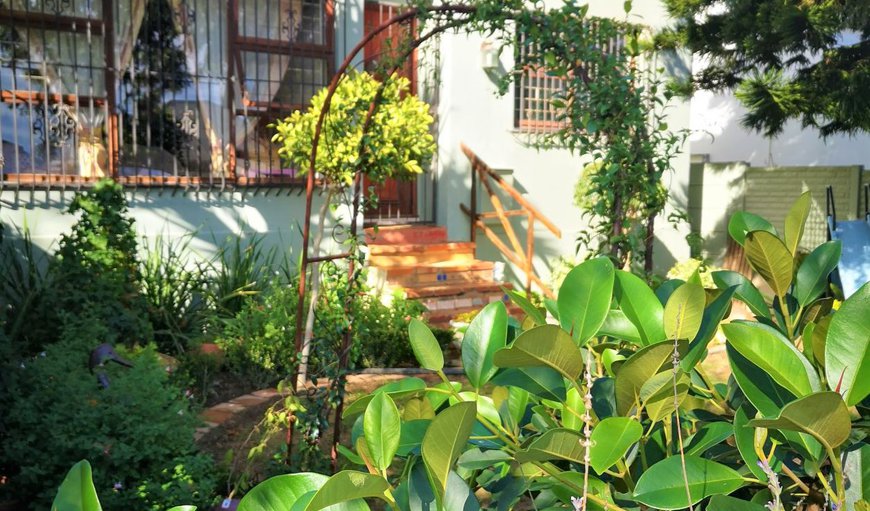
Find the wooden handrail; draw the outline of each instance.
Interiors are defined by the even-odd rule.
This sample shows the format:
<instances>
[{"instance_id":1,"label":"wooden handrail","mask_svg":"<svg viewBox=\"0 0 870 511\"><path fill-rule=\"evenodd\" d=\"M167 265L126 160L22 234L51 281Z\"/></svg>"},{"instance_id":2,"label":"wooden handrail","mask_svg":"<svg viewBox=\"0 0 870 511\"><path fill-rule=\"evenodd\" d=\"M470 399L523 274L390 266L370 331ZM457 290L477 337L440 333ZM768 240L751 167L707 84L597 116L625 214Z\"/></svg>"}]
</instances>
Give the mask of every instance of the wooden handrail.
<instances>
[{"instance_id":1,"label":"wooden handrail","mask_svg":"<svg viewBox=\"0 0 870 511\"><path fill-rule=\"evenodd\" d=\"M469 148L461 143L461 148L472 164L471 208L461 204L460 208L471 220L471 240L475 240L476 232L479 228L508 261L522 269L526 277L525 289L527 293L531 291L532 284L536 284L547 297L555 298L554 292L536 275L533 265L534 249L534 223L539 220L556 238L561 238L561 230L531 204L514 188L500 177ZM477 183L478 175L486 190L495 211L484 213L477 212ZM526 216L528 220L525 247L522 247L509 219L513 216ZM520 209L506 210L490 181L507 193L520 205ZM504 229L508 242L503 241L484 221L486 219L498 219Z\"/></svg>"},{"instance_id":2,"label":"wooden handrail","mask_svg":"<svg viewBox=\"0 0 870 511\"><path fill-rule=\"evenodd\" d=\"M539 221L547 227L556 237L561 239L562 234L560 229L556 226L533 205L526 200L517 190L507 183L484 162L469 148L461 143L461 148L464 154L468 157L472 164L473 169L491 178L503 189L521 206Z\"/></svg>"}]
</instances>

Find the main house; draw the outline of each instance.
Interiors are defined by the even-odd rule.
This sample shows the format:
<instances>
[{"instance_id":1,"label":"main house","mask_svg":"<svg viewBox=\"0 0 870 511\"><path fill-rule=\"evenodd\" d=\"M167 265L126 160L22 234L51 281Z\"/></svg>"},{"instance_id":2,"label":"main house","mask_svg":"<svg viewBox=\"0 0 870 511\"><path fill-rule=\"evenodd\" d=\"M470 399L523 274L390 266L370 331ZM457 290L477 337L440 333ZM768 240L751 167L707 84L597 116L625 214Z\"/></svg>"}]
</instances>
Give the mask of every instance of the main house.
<instances>
[{"instance_id":1,"label":"main house","mask_svg":"<svg viewBox=\"0 0 870 511\"><path fill-rule=\"evenodd\" d=\"M263 235L268 243L290 248L298 257L304 202L300 179L282 163L273 144L271 123L306 105L313 94L327 85L337 66L363 35L402 9L395 3L354 0L0 0L0 219L4 224L27 225L36 243L47 249L73 220L61 214L75 191L106 175L126 185L137 228L143 237L194 235L193 248L207 254L229 234ZM517 193L503 196L505 207L532 210L561 233L538 227L529 233L528 215L509 218L517 239L535 242L534 256L524 262L545 282L557 257L575 255L576 238L586 224L573 204L574 186L586 159L566 150L539 151L529 146L529 137L557 126L547 97L560 83L543 73L527 72L505 96L496 95L497 76L513 66L514 54L493 52L493 42L480 34L446 33L418 50L404 70L417 94L432 105L438 151L430 170L412 183L389 182L380 187L380 207L365 212L366 224L425 222L445 228L449 240L466 241L477 236L476 258L503 262L523 281L523 269L489 235L506 236L506 225L486 214L476 229L467 213L472 205L485 212L492 208L484 186L474 186L472 166L463 144ZM661 271L688 255L686 225L673 226L663 219L657 227L656 264ZM674 171L665 177L675 206L686 208L690 156L685 152L674 160ZM656 27L667 21L657 0L637 4L632 19ZM625 17L621 3L590 1L590 15ZM688 104L672 105L669 125L676 129L688 127ZM356 67L364 68L375 60L388 33L368 45Z\"/></svg>"}]
</instances>

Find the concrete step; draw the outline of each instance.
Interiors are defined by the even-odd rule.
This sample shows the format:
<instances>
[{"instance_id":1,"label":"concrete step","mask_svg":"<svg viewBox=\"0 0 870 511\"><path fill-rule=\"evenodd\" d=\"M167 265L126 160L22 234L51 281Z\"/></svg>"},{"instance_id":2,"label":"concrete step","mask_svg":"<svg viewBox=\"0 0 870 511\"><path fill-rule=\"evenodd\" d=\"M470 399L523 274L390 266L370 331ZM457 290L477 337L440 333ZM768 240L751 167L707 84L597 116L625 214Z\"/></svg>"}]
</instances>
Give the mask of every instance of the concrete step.
<instances>
[{"instance_id":1,"label":"concrete step","mask_svg":"<svg viewBox=\"0 0 870 511\"><path fill-rule=\"evenodd\" d=\"M427 320L430 325L440 328L446 328L450 327L450 321L460 314L481 309L484 306L493 301L498 301L497 298L480 304L476 304L471 306L458 306L451 309L446 309L430 310L427 316ZM525 316L521 309L517 307L511 302L505 302L509 315L521 320Z\"/></svg>"},{"instance_id":2,"label":"concrete step","mask_svg":"<svg viewBox=\"0 0 870 511\"><path fill-rule=\"evenodd\" d=\"M378 228L376 234L374 228L365 228L366 242L372 245L410 244L431 243L447 242L447 231L446 227L426 224L413 224L409 225L383 226Z\"/></svg>"}]
</instances>

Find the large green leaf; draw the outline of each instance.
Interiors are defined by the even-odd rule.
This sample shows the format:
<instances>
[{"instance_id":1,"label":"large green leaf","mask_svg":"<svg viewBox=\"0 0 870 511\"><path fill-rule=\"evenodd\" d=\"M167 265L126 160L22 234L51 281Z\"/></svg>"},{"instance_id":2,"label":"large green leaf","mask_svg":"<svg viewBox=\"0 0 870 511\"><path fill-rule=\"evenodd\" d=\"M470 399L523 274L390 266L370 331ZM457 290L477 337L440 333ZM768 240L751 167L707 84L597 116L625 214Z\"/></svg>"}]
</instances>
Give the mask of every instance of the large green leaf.
<instances>
[{"instance_id":1,"label":"large green leaf","mask_svg":"<svg viewBox=\"0 0 870 511\"><path fill-rule=\"evenodd\" d=\"M711 498L706 510L707 511L769 511L766 507L752 502L724 495L716 495Z\"/></svg>"},{"instance_id":2,"label":"large green leaf","mask_svg":"<svg viewBox=\"0 0 870 511\"><path fill-rule=\"evenodd\" d=\"M424 462L437 494L442 497L446 491L448 476L454 463L461 453L467 442L476 419L476 402L461 402L449 407L436 416L430 425L423 439L421 451Z\"/></svg>"},{"instance_id":3,"label":"large green leaf","mask_svg":"<svg viewBox=\"0 0 870 511\"><path fill-rule=\"evenodd\" d=\"M760 459L754 448L755 442L755 428L748 425L750 419L747 414L748 405L742 405L735 413L733 423L733 430L735 442L739 453L748 470L756 477L763 482L767 482L768 476L762 468L758 465ZM778 470L779 459L774 458L770 464L774 470Z\"/></svg>"},{"instance_id":4,"label":"large green leaf","mask_svg":"<svg viewBox=\"0 0 870 511\"><path fill-rule=\"evenodd\" d=\"M585 426L583 419L583 415L586 410L584 400L584 396L575 388L573 387L568 390L562 413L562 425L566 428L579 431Z\"/></svg>"},{"instance_id":5,"label":"large green leaf","mask_svg":"<svg viewBox=\"0 0 870 511\"><path fill-rule=\"evenodd\" d=\"M584 463L585 451L581 443L582 436L578 431L562 428L554 428L548 430L542 435L534 440L525 448L516 453L515 458L520 463L547 461L558 459L571 461L577 463Z\"/></svg>"},{"instance_id":6,"label":"large green leaf","mask_svg":"<svg viewBox=\"0 0 870 511\"><path fill-rule=\"evenodd\" d=\"M598 336L609 336L619 340L627 341L642 347L644 343L638 330L634 323L631 322L623 311L618 309L611 309L598 331Z\"/></svg>"},{"instance_id":7,"label":"large green leaf","mask_svg":"<svg viewBox=\"0 0 870 511\"><path fill-rule=\"evenodd\" d=\"M850 406L857 404L870 394L870 283L867 283L846 300L834 315L829 327L825 345L825 371L829 386L841 392L846 402Z\"/></svg>"},{"instance_id":8,"label":"large green leaf","mask_svg":"<svg viewBox=\"0 0 870 511\"><path fill-rule=\"evenodd\" d=\"M735 297L746 304L755 315L761 317L770 318L770 311L764 298L758 289L753 285L751 281L741 274L733 271L723 271L712 272L711 275L717 287L724 290L736 286L735 293Z\"/></svg>"},{"instance_id":9,"label":"large green leaf","mask_svg":"<svg viewBox=\"0 0 870 511\"><path fill-rule=\"evenodd\" d=\"M750 213L741 211L733 214L728 225L728 232L735 241L743 247L747 234L753 231L764 231L776 235L776 230L768 221L757 215Z\"/></svg>"},{"instance_id":10,"label":"large green leaf","mask_svg":"<svg viewBox=\"0 0 870 511\"><path fill-rule=\"evenodd\" d=\"M811 194L807 191L802 194L793 204L785 219L784 228L784 239L787 247L792 254L796 256L799 243L803 235L806 220L809 214L811 203Z\"/></svg>"},{"instance_id":11,"label":"large green leaf","mask_svg":"<svg viewBox=\"0 0 870 511\"><path fill-rule=\"evenodd\" d=\"M329 478L315 494L305 507L305 511L318 511L337 504L357 499L372 498L379 498L386 501L385 493L390 487L389 483L382 477L362 472L346 470L337 473Z\"/></svg>"},{"instance_id":12,"label":"large green leaf","mask_svg":"<svg viewBox=\"0 0 870 511\"><path fill-rule=\"evenodd\" d=\"M668 300L663 313L664 332L669 340L690 340L694 338L700 328L706 303L706 294L703 288L699 285L688 282L675 290Z\"/></svg>"},{"instance_id":13,"label":"large green leaf","mask_svg":"<svg viewBox=\"0 0 870 511\"><path fill-rule=\"evenodd\" d=\"M642 340L642 345L649 345L666 339L663 324L663 308L655 294L642 279L629 272L617 269L615 276L614 296L620 308L626 316L637 328Z\"/></svg>"},{"instance_id":14,"label":"large green leaf","mask_svg":"<svg viewBox=\"0 0 870 511\"><path fill-rule=\"evenodd\" d=\"M545 313L540 309L532 304L525 296L514 290L504 289L503 287L504 292L510 297L513 302L517 305L525 312L527 316L531 318L535 325L535 326L542 325L547 323Z\"/></svg>"},{"instance_id":15,"label":"large green leaf","mask_svg":"<svg viewBox=\"0 0 870 511\"><path fill-rule=\"evenodd\" d=\"M566 332L556 325L543 325L526 331L519 335L510 347L502 349L495 353L494 362L497 367L549 367L557 371L570 380L577 380L582 372L584 364L581 351Z\"/></svg>"},{"instance_id":16,"label":"large green leaf","mask_svg":"<svg viewBox=\"0 0 870 511\"><path fill-rule=\"evenodd\" d=\"M399 446L402 424L398 409L387 393L378 393L369 404L364 415L363 428L368 450L377 469L384 471L390 466Z\"/></svg>"},{"instance_id":17,"label":"large green leaf","mask_svg":"<svg viewBox=\"0 0 870 511\"><path fill-rule=\"evenodd\" d=\"M404 399L420 395L425 392L427 385L425 381L416 377L410 377L385 384L377 389L372 393L361 397L352 402L344 411L342 415L343 418L351 417L364 412L369 404L376 394L383 392L388 394L395 402Z\"/></svg>"},{"instance_id":18,"label":"large green leaf","mask_svg":"<svg viewBox=\"0 0 870 511\"><path fill-rule=\"evenodd\" d=\"M682 404L688 393L690 381L690 377L678 368L675 380L674 370L663 371L653 376L641 387L639 395L640 400L651 421L656 422L662 420L675 411L676 407Z\"/></svg>"},{"instance_id":19,"label":"large green leaf","mask_svg":"<svg viewBox=\"0 0 870 511\"><path fill-rule=\"evenodd\" d=\"M690 455L696 455L700 456L704 454L706 450L722 442L731 437L734 433L734 427L728 422L721 421L717 422L711 422L704 425L688 440L685 450L685 454Z\"/></svg>"},{"instance_id":20,"label":"large green leaf","mask_svg":"<svg viewBox=\"0 0 870 511\"><path fill-rule=\"evenodd\" d=\"M590 464L595 471L600 474L612 466L623 457L631 446L640 439L643 433L643 428L637 420L624 417L610 417L601 421L593 430L591 435L592 445L590 449Z\"/></svg>"},{"instance_id":21,"label":"large green leaf","mask_svg":"<svg viewBox=\"0 0 870 511\"><path fill-rule=\"evenodd\" d=\"M815 248L802 262L796 273L793 294L799 305L806 306L821 295L828 288L828 277L838 264L841 253L841 242L837 240L825 243Z\"/></svg>"},{"instance_id":22,"label":"large green leaf","mask_svg":"<svg viewBox=\"0 0 870 511\"><path fill-rule=\"evenodd\" d=\"M739 321L735 321L721 326L729 344L754 364L766 372L780 385L799 398L822 389L816 371L809 362L792 343L783 337L776 329L760 323Z\"/></svg>"},{"instance_id":23,"label":"large green leaf","mask_svg":"<svg viewBox=\"0 0 870 511\"><path fill-rule=\"evenodd\" d=\"M238 511L291 511L301 499L311 499L329 478L321 474L309 473L298 473L275 476L259 484L249 491L241 500L238 507ZM369 506L362 500L352 500L328 507L328 511L369 511Z\"/></svg>"},{"instance_id":24,"label":"large green leaf","mask_svg":"<svg viewBox=\"0 0 870 511\"><path fill-rule=\"evenodd\" d=\"M426 431L431 423L431 419L417 419L403 422L402 424L401 431L397 453L398 456L406 456L416 449L420 447Z\"/></svg>"},{"instance_id":25,"label":"large green leaf","mask_svg":"<svg viewBox=\"0 0 870 511\"><path fill-rule=\"evenodd\" d=\"M687 352L680 362L682 369L687 372L691 371L696 365L704 359L709 342L713 339L719 328L720 323L731 308L732 298L736 289L732 287L724 290L708 305L704 311L700 328L695 337L690 344Z\"/></svg>"},{"instance_id":26,"label":"large green leaf","mask_svg":"<svg viewBox=\"0 0 870 511\"><path fill-rule=\"evenodd\" d=\"M448 476L447 486L442 505L440 509L444 511L480 511L479 503L473 492L471 487L455 472L451 471Z\"/></svg>"},{"instance_id":27,"label":"large green leaf","mask_svg":"<svg viewBox=\"0 0 870 511\"><path fill-rule=\"evenodd\" d=\"M491 467L497 463L502 462L508 462L513 459L507 452L500 450L483 450L477 448L466 451L462 454L457 461L457 465L462 468L470 470L476 470L485 469Z\"/></svg>"},{"instance_id":28,"label":"large green leaf","mask_svg":"<svg viewBox=\"0 0 870 511\"><path fill-rule=\"evenodd\" d=\"M836 448L847 440L851 431L851 421L849 411L841 396L835 392L826 391L815 393L792 402L785 406L777 418L754 419L749 422L750 426L802 432L810 435L827 447Z\"/></svg>"},{"instance_id":29,"label":"large green leaf","mask_svg":"<svg viewBox=\"0 0 870 511\"><path fill-rule=\"evenodd\" d=\"M571 270L565 278L559 290L557 301L561 325L581 346L590 338L596 334L604 321L610 308L614 284L614 268L612 262L607 257L600 257L582 263Z\"/></svg>"},{"instance_id":30,"label":"large green leaf","mask_svg":"<svg viewBox=\"0 0 870 511\"><path fill-rule=\"evenodd\" d=\"M433 334L427 325L416 318L412 318L408 326L410 343L414 354L418 362L422 368L434 371L439 371L443 369L444 365L444 360L441 348Z\"/></svg>"},{"instance_id":31,"label":"large green leaf","mask_svg":"<svg viewBox=\"0 0 870 511\"><path fill-rule=\"evenodd\" d=\"M663 307L667 302L674 291L685 283L685 281L678 279L672 279L664 282L656 288L655 293Z\"/></svg>"},{"instance_id":32,"label":"large green leaf","mask_svg":"<svg viewBox=\"0 0 870 511\"><path fill-rule=\"evenodd\" d=\"M674 350L673 343L668 341L645 347L627 359L619 368L616 374L615 385L615 392L618 414L625 417L638 401L641 389L648 380L658 373L666 366L670 369ZM679 341L679 353L684 355L689 342Z\"/></svg>"},{"instance_id":33,"label":"large green leaf","mask_svg":"<svg viewBox=\"0 0 870 511\"><path fill-rule=\"evenodd\" d=\"M748 233L744 246L745 255L750 264L769 285L777 296L785 296L792 282L794 274L794 261L793 256L783 242L776 236L765 231L756 231Z\"/></svg>"},{"instance_id":34,"label":"large green leaf","mask_svg":"<svg viewBox=\"0 0 870 511\"><path fill-rule=\"evenodd\" d=\"M468 327L462 342L461 356L463 368L472 386L479 389L489 381L495 374L497 370L493 363L493 356L495 352L505 346L507 334L507 311L503 302L499 301L489 304L480 311Z\"/></svg>"},{"instance_id":35,"label":"large green leaf","mask_svg":"<svg viewBox=\"0 0 870 511\"><path fill-rule=\"evenodd\" d=\"M101 506L92 479L92 470L88 461L82 460L77 463L70 469L59 487L51 507L51 511L101 511Z\"/></svg>"},{"instance_id":36,"label":"large green leaf","mask_svg":"<svg viewBox=\"0 0 870 511\"><path fill-rule=\"evenodd\" d=\"M740 389L755 409L759 410L763 415L776 415L783 406L796 399L795 395L780 385L765 371L746 358L730 344L726 344L726 349L732 374Z\"/></svg>"},{"instance_id":37,"label":"large green leaf","mask_svg":"<svg viewBox=\"0 0 870 511\"><path fill-rule=\"evenodd\" d=\"M644 472L637 482L634 493L635 500L656 509L669 510L682 509L695 504L708 496L728 494L743 486L743 478L734 470L722 464L695 456L685 456L685 477L680 456L672 456L657 463Z\"/></svg>"},{"instance_id":38,"label":"large green leaf","mask_svg":"<svg viewBox=\"0 0 870 511\"><path fill-rule=\"evenodd\" d=\"M850 482L846 487L846 509L852 509L858 501L865 500L870 501L870 444L862 443L851 447L843 453L843 469L846 480Z\"/></svg>"},{"instance_id":39,"label":"large green leaf","mask_svg":"<svg viewBox=\"0 0 870 511\"><path fill-rule=\"evenodd\" d=\"M549 367L521 367L517 368L508 368L498 373L492 381L495 384L510 387L518 387L542 398L562 402L566 400L566 390L563 377L557 372Z\"/></svg>"}]
</instances>

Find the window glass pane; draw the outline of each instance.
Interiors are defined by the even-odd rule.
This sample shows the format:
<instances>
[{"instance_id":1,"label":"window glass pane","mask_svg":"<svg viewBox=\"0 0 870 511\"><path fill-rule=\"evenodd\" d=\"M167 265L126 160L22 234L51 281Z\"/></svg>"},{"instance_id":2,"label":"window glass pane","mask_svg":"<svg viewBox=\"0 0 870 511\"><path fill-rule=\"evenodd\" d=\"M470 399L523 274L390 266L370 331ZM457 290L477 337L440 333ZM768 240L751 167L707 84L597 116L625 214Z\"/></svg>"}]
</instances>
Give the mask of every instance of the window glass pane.
<instances>
[{"instance_id":1,"label":"window glass pane","mask_svg":"<svg viewBox=\"0 0 870 511\"><path fill-rule=\"evenodd\" d=\"M102 4L101 0L2 0L0 3L0 9L11 9L19 11L75 17L84 17L98 19L102 17Z\"/></svg>"},{"instance_id":2,"label":"window glass pane","mask_svg":"<svg viewBox=\"0 0 870 511\"><path fill-rule=\"evenodd\" d=\"M240 0L239 25L239 34L243 37L255 38L321 45L325 44L324 33L325 14L322 0Z\"/></svg>"},{"instance_id":3,"label":"window glass pane","mask_svg":"<svg viewBox=\"0 0 870 511\"><path fill-rule=\"evenodd\" d=\"M242 52L245 68L245 87L250 100L255 102L302 106L307 104L316 92L327 85L327 59L258 52Z\"/></svg>"}]
</instances>

